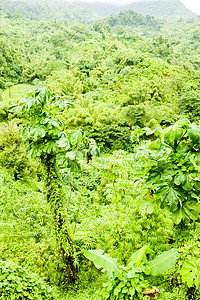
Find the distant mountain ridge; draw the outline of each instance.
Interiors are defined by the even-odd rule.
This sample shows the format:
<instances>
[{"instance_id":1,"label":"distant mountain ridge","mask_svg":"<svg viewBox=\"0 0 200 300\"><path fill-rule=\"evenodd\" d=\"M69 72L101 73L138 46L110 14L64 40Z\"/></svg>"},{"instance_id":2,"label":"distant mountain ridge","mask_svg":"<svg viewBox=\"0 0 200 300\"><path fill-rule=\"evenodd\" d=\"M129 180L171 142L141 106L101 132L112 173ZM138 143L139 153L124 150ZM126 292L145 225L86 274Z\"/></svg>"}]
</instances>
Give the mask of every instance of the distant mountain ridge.
<instances>
[{"instance_id":1,"label":"distant mountain ridge","mask_svg":"<svg viewBox=\"0 0 200 300\"><path fill-rule=\"evenodd\" d=\"M125 11L132 10L143 15L144 16L149 15L162 18L183 17L193 17L197 16L184 6L180 0L152 0L140 2L134 2L131 4L122 6L102 3L99 2L93 3L82 2L78 0L75 0L71 3L64 0L0 0L0 9L4 12L14 14L21 14L24 18L31 19L44 19L46 18L55 19L63 21L68 21L71 23L75 23L90 24L102 18Z\"/></svg>"},{"instance_id":2,"label":"distant mountain ridge","mask_svg":"<svg viewBox=\"0 0 200 300\"><path fill-rule=\"evenodd\" d=\"M146 16L147 15L164 18L181 17L194 17L197 15L191 11L187 8L185 6L180 0L153 0L147 1L143 0L142 2L137 1L130 4L120 6L115 4L107 4L98 2L92 3L83 2L79 2L75 0L74 3L78 3L88 9L101 16L108 16L112 14L117 14L121 11L128 10L132 10Z\"/></svg>"},{"instance_id":3,"label":"distant mountain ridge","mask_svg":"<svg viewBox=\"0 0 200 300\"><path fill-rule=\"evenodd\" d=\"M70 4L63 0L46 0L42 1L38 0L0 0L0 10L6 13L17 14L21 14L24 18L29 19L56 19L62 21L68 21L71 23L75 23L90 24L99 19L100 17L93 12L81 5L77 3Z\"/></svg>"}]
</instances>

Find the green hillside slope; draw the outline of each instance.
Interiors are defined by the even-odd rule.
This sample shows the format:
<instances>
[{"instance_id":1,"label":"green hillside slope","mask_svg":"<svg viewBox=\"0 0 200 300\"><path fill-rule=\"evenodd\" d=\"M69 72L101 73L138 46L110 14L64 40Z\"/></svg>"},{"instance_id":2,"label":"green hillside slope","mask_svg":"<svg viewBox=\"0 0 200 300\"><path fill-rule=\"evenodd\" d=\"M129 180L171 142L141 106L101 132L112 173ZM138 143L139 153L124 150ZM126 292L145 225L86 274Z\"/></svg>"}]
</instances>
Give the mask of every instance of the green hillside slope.
<instances>
[{"instance_id":1,"label":"green hillside slope","mask_svg":"<svg viewBox=\"0 0 200 300\"><path fill-rule=\"evenodd\" d=\"M0 0L0 9L8 14L21 14L24 18L29 19L47 19L47 18L60 20L61 21L67 21L71 23L76 23L89 24L100 18L93 12L82 6L78 4L69 4L64 1L46 1L42 2L34 1L14 1Z\"/></svg>"}]
</instances>

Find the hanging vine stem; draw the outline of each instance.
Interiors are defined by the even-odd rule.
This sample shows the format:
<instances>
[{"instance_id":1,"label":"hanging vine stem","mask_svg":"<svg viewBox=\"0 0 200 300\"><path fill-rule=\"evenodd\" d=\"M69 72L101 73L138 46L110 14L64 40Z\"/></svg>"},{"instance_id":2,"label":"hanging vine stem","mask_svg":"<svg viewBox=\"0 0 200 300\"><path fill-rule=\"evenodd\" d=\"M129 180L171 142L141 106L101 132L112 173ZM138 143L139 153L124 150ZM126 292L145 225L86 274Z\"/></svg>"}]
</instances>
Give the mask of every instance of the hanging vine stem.
<instances>
[{"instance_id":1,"label":"hanging vine stem","mask_svg":"<svg viewBox=\"0 0 200 300\"><path fill-rule=\"evenodd\" d=\"M77 278L77 274L78 270L76 262L76 256L72 233L71 232L68 217L64 206L64 202L65 196L62 184L62 179L57 165L55 156L47 154L49 155L42 156L41 159L42 163L45 167L46 175L46 179L45 184L47 195L47 200L50 205L50 207L54 223L54 227L56 232L58 245L60 254L62 258L64 265L64 271L66 271L66 279L69 284L74 284Z\"/></svg>"}]
</instances>

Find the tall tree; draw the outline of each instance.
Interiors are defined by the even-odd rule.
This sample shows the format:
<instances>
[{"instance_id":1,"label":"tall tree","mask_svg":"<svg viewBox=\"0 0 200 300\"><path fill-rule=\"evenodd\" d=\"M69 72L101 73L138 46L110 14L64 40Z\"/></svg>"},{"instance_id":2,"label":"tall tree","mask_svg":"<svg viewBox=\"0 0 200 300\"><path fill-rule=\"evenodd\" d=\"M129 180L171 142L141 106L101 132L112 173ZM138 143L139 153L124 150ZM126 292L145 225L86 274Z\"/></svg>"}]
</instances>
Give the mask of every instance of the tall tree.
<instances>
[{"instance_id":1,"label":"tall tree","mask_svg":"<svg viewBox=\"0 0 200 300\"><path fill-rule=\"evenodd\" d=\"M29 143L29 154L33 157L39 157L44 168L45 172L45 183L47 200L50 206L55 228L59 250L61 256L64 264L64 272L68 283L74 283L76 279L77 271L76 257L73 237L71 233L67 214L64 202L65 202L65 197L59 165L60 163L64 163L73 168L77 168L77 158L82 157L84 138L81 130L72 130L67 133L64 130L64 124L54 116L62 108L70 107L72 104L64 102L57 96L52 95L46 87L43 87L28 93L21 103L14 107L14 110L17 110L20 115L24 117L26 121L21 132L21 137ZM92 142L92 149L94 149L94 143Z\"/></svg>"}]
</instances>

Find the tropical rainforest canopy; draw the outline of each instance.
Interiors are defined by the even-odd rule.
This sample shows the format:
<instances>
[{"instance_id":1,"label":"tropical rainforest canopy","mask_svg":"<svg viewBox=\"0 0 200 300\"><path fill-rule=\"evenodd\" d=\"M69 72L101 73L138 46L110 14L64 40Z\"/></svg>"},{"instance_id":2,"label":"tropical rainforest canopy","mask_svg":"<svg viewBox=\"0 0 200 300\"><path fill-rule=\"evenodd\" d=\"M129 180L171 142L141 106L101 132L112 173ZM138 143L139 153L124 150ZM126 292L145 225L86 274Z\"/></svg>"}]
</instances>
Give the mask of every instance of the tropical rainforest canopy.
<instances>
[{"instance_id":1,"label":"tropical rainforest canopy","mask_svg":"<svg viewBox=\"0 0 200 300\"><path fill-rule=\"evenodd\" d=\"M78 299L157 299L165 300L200 299L199 287L200 281L200 206L199 202L200 176L200 18L188 10L178 1L157 2L157 11L152 1L141 11L135 3L120 11L115 6L78 3L69 4L64 1L47 1L40 5L35 1L12 1L0 0L0 212L0 299Z\"/></svg>"}]
</instances>

